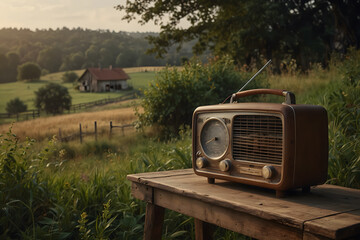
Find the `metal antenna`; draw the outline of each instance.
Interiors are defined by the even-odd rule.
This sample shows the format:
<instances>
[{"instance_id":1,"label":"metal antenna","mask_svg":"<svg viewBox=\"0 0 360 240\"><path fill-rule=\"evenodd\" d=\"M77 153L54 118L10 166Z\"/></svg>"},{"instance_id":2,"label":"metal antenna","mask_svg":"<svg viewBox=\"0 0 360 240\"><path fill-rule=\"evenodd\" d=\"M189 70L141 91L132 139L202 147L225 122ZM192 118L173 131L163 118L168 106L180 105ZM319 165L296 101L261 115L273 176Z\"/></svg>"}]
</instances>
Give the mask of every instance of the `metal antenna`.
<instances>
[{"instance_id":1,"label":"metal antenna","mask_svg":"<svg viewBox=\"0 0 360 240\"><path fill-rule=\"evenodd\" d=\"M242 91L248 84L249 83L264 69L272 60L271 59L256 73L254 73L256 74L249 79L251 80L247 80L249 81L245 83L245 84L238 92Z\"/></svg>"}]
</instances>

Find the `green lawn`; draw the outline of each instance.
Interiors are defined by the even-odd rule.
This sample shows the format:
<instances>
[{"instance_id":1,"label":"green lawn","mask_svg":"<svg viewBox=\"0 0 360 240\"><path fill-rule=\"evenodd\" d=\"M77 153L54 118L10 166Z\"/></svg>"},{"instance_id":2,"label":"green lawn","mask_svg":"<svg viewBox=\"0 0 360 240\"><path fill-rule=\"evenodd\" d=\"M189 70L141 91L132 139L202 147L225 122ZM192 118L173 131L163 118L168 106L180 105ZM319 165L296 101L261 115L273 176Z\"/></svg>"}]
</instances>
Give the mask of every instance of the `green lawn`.
<instances>
[{"instance_id":1,"label":"green lawn","mask_svg":"<svg viewBox=\"0 0 360 240\"><path fill-rule=\"evenodd\" d=\"M135 73L130 73L128 74L131 78L132 79L128 80L129 85L134 87L134 89L143 89L148 87L150 82L156 78L156 72L139 72Z\"/></svg>"},{"instance_id":2,"label":"green lawn","mask_svg":"<svg viewBox=\"0 0 360 240\"><path fill-rule=\"evenodd\" d=\"M34 108L33 102L35 97L34 92L49 82L55 82L61 84L61 78L63 73L54 73L43 76L40 81L33 83L24 82L20 82L6 83L0 84L0 113L5 113L6 103L15 97L19 97L28 107L29 110ZM122 95L127 94L129 91L99 93L83 93L75 90L74 85L70 83L62 84L68 88L69 92L72 97L72 104L84 103L98 100L106 98L111 98L118 97ZM129 85L134 87L134 89L143 89L148 87L148 83L154 79L156 74L155 72L141 72L137 73L131 73L127 74L132 78L129 81ZM74 71L80 76L82 74L83 70Z\"/></svg>"}]
</instances>

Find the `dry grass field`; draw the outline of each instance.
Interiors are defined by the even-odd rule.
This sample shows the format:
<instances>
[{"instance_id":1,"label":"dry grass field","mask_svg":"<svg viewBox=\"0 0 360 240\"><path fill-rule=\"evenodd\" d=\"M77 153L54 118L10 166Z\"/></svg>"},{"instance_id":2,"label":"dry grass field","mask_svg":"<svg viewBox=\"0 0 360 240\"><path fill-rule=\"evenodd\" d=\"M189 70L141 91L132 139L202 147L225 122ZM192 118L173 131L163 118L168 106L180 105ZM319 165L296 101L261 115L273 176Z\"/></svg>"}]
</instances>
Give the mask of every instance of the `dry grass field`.
<instances>
[{"instance_id":1,"label":"dry grass field","mask_svg":"<svg viewBox=\"0 0 360 240\"><path fill-rule=\"evenodd\" d=\"M79 123L81 123L83 132L94 132L94 121L97 121L98 131L99 134L104 134L109 132L110 126L110 121L117 126L131 123L136 120L135 113L133 107L123 107L125 108L110 109L101 111L77 113L73 114L68 114L50 117L40 118L22 122L13 123L12 131L20 140L24 140L27 137L33 138L39 141L50 138L55 135L59 135L59 130L60 128L62 137L71 135L79 132ZM12 124L4 124L0 126L0 134L4 134L8 131Z\"/></svg>"}]
</instances>

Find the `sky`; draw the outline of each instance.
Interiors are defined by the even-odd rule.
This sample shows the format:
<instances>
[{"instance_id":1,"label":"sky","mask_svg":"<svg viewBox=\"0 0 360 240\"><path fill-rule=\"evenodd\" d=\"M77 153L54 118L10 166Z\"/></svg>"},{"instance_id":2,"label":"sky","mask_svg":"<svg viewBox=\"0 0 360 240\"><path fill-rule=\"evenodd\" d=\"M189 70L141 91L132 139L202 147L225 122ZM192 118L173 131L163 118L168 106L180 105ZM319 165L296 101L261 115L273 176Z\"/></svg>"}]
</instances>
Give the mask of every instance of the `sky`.
<instances>
[{"instance_id":1,"label":"sky","mask_svg":"<svg viewBox=\"0 0 360 240\"><path fill-rule=\"evenodd\" d=\"M124 0L0 0L0 28L10 27L36 29L46 29L50 28L54 29L63 27L72 28L80 27L94 30L101 29L106 30L134 32L159 32L160 28L151 23L142 26L135 21L129 23L121 19L124 14L113 7L126 1Z\"/></svg>"}]
</instances>

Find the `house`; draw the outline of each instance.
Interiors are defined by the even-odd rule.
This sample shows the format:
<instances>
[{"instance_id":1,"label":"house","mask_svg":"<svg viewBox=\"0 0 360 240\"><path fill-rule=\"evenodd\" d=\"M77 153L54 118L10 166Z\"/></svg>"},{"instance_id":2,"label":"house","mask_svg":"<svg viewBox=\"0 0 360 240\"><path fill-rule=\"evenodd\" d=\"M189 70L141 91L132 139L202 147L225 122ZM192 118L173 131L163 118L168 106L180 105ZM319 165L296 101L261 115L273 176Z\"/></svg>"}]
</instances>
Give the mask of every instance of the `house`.
<instances>
[{"instance_id":1,"label":"house","mask_svg":"<svg viewBox=\"0 0 360 240\"><path fill-rule=\"evenodd\" d=\"M113 69L111 65L109 68L87 68L85 72L81 76L78 80L79 84L80 82L79 90L83 92L112 92L117 91L128 88L127 80L131 78L124 72L122 68L114 68Z\"/></svg>"}]
</instances>

